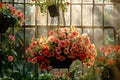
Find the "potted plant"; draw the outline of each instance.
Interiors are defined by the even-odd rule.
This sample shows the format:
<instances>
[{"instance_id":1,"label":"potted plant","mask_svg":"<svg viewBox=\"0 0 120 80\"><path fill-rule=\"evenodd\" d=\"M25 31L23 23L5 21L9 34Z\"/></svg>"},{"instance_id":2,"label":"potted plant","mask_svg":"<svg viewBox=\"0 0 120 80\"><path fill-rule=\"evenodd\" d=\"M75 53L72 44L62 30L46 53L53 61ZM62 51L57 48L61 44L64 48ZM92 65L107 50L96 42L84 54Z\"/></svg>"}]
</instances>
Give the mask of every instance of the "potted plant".
<instances>
[{"instance_id":1,"label":"potted plant","mask_svg":"<svg viewBox=\"0 0 120 80\"><path fill-rule=\"evenodd\" d=\"M40 64L40 69L43 70L51 68L50 69L52 68L50 67L57 68L69 68L70 65L73 61L77 59L81 61L83 63L87 65L87 67L90 67L94 62L96 55L96 50L94 44L91 44L91 43L87 34L79 35L79 31L78 33L73 26L72 28L71 26L70 31L66 28L65 27L62 31L59 27L56 31L50 30L49 35L46 39L43 35L40 39L33 39L29 46L26 50L26 54L28 57L28 61L32 62L33 64L38 63ZM66 66L62 66L68 63L67 62L69 63L70 60L71 62L70 64ZM59 66L53 66L57 64ZM55 60L55 64L54 62Z\"/></svg>"},{"instance_id":2,"label":"potted plant","mask_svg":"<svg viewBox=\"0 0 120 80\"><path fill-rule=\"evenodd\" d=\"M12 6L8 4L4 4L0 3L0 25L1 25L0 29L0 33L2 33L6 32L6 30L10 27L18 27L18 26L22 25L22 24L24 21L24 14L22 12L18 11Z\"/></svg>"},{"instance_id":3,"label":"potted plant","mask_svg":"<svg viewBox=\"0 0 120 80\"><path fill-rule=\"evenodd\" d=\"M50 14L51 17L54 17L59 16L59 9L64 9L62 10L67 11L67 7L69 4L70 3L65 0L31 0L35 2L35 5L40 7L41 14L42 13L46 13L47 11L48 10ZM33 2L33 4L34 4L34 3Z\"/></svg>"}]
</instances>

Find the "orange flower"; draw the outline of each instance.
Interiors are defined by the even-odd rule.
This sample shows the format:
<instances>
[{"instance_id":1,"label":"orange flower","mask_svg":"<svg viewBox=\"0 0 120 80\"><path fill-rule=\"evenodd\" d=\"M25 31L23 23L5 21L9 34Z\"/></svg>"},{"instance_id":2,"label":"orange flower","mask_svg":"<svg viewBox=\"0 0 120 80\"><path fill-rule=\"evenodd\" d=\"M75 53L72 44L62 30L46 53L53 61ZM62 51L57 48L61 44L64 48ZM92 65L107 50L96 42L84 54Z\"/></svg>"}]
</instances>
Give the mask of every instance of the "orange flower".
<instances>
[{"instance_id":1,"label":"orange flower","mask_svg":"<svg viewBox=\"0 0 120 80\"><path fill-rule=\"evenodd\" d=\"M87 66L89 69L91 65L88 61Z\"/></svg>"},{"instance_id":2,"label":"orange flower","mask_svg":"<svg viewBox=\"0 0 120 80\"><path fill-rule=\"evenodd\" d=\"M104 54L106 56L108 56L110 54L110 50L106 50Z\"/></svg>"},{"instance_id":3,"label":"orange flower","mask_svg":"<svg viewBox=\"0 0 120 80\"><path fill-rule=\"evenodd\" d=\"M98 60L103 62L104 61L104 57L98 57Z\"/></svg>"},{"instance_id":4,"label":"orange flower","mask_svg":"<svg viewBox=\"0 0 120 80\"><path fill-rule=\"evenodd\" d=\"M47 50L48 52L49 48L49 45L47 44L43 44L43 49Z\"/></svg>"},{"instance_id":5,"label":"orange flower","mask_svg":"<svg viewBox=\"0 0 120 80\"><path fill-rule=\"evenodd\" d=\"M37 63L37 58L35 57L36 58L32 58L31 61L33 64Z\"/></svg>"},{"instance_id":6,"label":"orange flower","mask_svg":"<svg viewBox=\"0 0 120 80\"><path fill-rule=\"evenodd\" d=\"M114 50L116 53L120 50L120 46L117 45L114 49Z\"/></svg>"},{"instance_id":7,"label":"orange flower","mask_svg":"<svg viewBox=\"0 0 120 80\"><path fill-rule=\"evenodd\" d=\"M110 65L112 62L112 60L110 59L107 60L107 65Z\"/></svg>"},{"instance_id":8,"label":"orange flower","mask_svg":"<svg viewBox=\"0 0 120 80\"><path fill-rule=\"evenodd\" d=\"M101 52L105 52L105 47L103 46L101 46L100 49Z\"/></svg>"},{"instance_id":9,"label":"orange flower","mask_svg":"<svg viewBox=\"0 0 120 80\"><path fill-rule=\"evenodd\" d=\"M91 44L89 47L90 50L94 50L95 46L94 44Z\"/></svg>"},{"instance_id":10,"label":"orange flower","mask_svg":"<svg viewBox=\"0 0 120 80\"><path fill-rule=\"evenodd\" d=\"M89 37L87 35L85 42L85 43L87 46L91 44Z\"/></svg>"},{"instance_id":11,"label":"orange flower","mask_svg":"<svg viewBox=\"0 0 120 80\"><path fill-rule=\"evenodd\" d=\"M66 56L69 58L75 58L75 55L71 53L70 53Z\"/></svg>"},{"instance_id":12,"label":"orange flower","mask_svg":"<svg viewBox=\"0 0 120 80\"><path fill-rule=\"evenodd\" d=\"M79 36L78 38L78 42L81 42L82 40L82 36Z\"/></svg>"},{"instance_id":13,"label":"orange flower","mask_svg":"<svg viewBox=\"0 0 120 80\"><path fill-rule=\"evenodd\" d=\"M43 34L40 38L40 43L41 41L43 45L45 41L44 36Z\"/></svg>"},{"instance_id":14,"label":"orange flower","mask_svg":"<svg viewBox=\"0 0 120 80\"><path fill-rule=\"evenodd\" d=\"M100 74L101 72L101 70L100 69L96 69L96 74Z\"/></svg>"},{"instance_id":15,"label":"orange flower","mask_svg":"<svg viewBox=\"0 0 120 80\"><path fill-rule=\"evenodd\" d=\"M111 60L112 65L113 64L116 64L116 60Z\"/></svg>"}]
</instances>

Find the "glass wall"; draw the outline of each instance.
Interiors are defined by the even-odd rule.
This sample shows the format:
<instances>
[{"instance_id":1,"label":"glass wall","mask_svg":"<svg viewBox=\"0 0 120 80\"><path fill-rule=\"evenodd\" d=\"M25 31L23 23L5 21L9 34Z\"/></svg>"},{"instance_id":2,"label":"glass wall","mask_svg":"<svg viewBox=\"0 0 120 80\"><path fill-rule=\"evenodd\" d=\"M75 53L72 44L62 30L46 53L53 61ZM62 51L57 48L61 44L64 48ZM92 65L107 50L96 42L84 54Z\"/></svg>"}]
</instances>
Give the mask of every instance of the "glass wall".
<instances>
[{"instance_id":1,"label":"glass wall","mask_svg":"<svg viewBox=\"0 0 120 80\"><path fill-rule=\"evenodd\" d=\"M51 18L49 14L49 12L45 13L46 14L41 13L39 6L31 5L32 0L1 0L2 3L6 3L6 2L11 4L11 5L15 6L15 8L19 10L24 12L25 16L25 23L22 28L24 29L25 35L23 36L27 36L25 40L27 41L27 37L29 40L33 37L38 37L42 34L47 34L47 32L50 28L51 25L52 27L57 25L71 27L69 26L73 25L77 28L80 33L87 33L90 37L90 38L95 44L98 47L97 45L106 45L113 44L113 45L117 43L116 40L116 32L115 30L119 28L120 23L118 22L120 18L120 13L119 15L120 8L119 4L112 2L109 0L65 0L71 4L67 6L67 10L68 11L64 12L64 18L62 12L63 11L60 11L60 15L59 19L58 17ZM65 18L65 22L64 24L64 20ZM31 37L28 37L29 36Z\"/></svg>"}]
</instances>

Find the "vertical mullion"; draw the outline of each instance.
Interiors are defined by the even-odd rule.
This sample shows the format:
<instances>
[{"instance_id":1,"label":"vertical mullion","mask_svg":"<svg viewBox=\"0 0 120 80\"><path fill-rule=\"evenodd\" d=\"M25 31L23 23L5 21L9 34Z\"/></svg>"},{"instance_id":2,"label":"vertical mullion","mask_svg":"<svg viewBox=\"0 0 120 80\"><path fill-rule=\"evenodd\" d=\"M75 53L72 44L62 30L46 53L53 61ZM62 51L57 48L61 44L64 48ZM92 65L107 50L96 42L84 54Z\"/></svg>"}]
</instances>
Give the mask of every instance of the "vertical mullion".
<instances>
[{"instance_id":1,"label":"vertical mullion","mask_svg":"<svg viewBox=\"0 0 120 80\"><path fill-rule=\"evenodd\" d=\"M39 6L35 6L35 38L39 37L38 36L38 30L37 19L38 7Z\"/></svg>"},{"instance_id":2,"label":"vertical mullion","mask_svg":"<svg viewBox=\"0 0 120 80\"><path fill-rule=\"evenodd\" d=\"M103 27L103 45L105 45L105 44L104 37L105 39L104 35L105 31L104 33L105 29L104 31L105 27L104 26L104 7L105 3L104 5L104 0L103 1L102 9L103 13L102 18L103 16L102 20L103 19L102 25Z\"/></svg>"},{"instance_id":3,"label":"vertical mullion","mask_svg":"<svg viewBox=\"0 0 120 80\"><path fill-rule=\"evenodd\" d=\"M25 37L26 36L25 31L25 22L24 23L24 57L23 70L23 75L25 75L25 68L26 60L25 57L26 59L25 54L25 50L26 46ZM24 16L25 14L25 0L24 1ZM25 20L25 16L24 19Z\"/></svg>"},{"instance_id":4,"label":"vertical mullion","mask_svg":"<svg viewBox=\"0 0 120 80\"><path fill-rule=\"evenodd\" d=\"M83 10L83 0L81 0L81 31L83 34L83 14L82 16Z\"/></svg>"},{"instance_id":5,"label":"vertical mullion","mask_svg":"<svg viewBox=\"0 0 120 80\"><path fill-rule=\"evenodd\" d=\"M38 7L39 6L35 6L35 38L38 38L38 28L37 21L37 17L38 9L37 11ZM34 76L35 74L35 80L38 80L38 64L36 63L34 67L34 74L35 72Z\"/></svg>"},{"instance_id":6,"label":"vertical mullion","mask_svg":"<svg viewBox=\"0 0 120 80\"><path fill-rule=\"evenodd\" d=\"M95 0L93 0L93 4L91 5L93 5L92 10L92 28L93 34L92 32L93 36L92 34L93 40L93 44L94 42L94 38L95 40L94 35L94 14L95 8L94 10ZM93 69L92 67L93 71L93 72L94 80L95 80L95 67L93 65Z\"/></svg>"},{"instance_id":7,"label":"vertical mullion","mask_svg":"<svg viewBox=\"0 0 120 80\"><path fill-rule=\"evenodd\" d=\"M115 27L114 29L114 43L116 46L117 42L116 31ZM115 4L112 4L114 7L113 11L114 10L115 12ZM115 15L115 13L114 11L113 15Z\"/></svg>"},{"instance_id":8,"label":"vertical mullion","mask_svg":"<svg viewBox=\"0 0 120 80\"><path fill-rule=\"evenodd\" d=\"M93 0L92 9L92 28L93 34L92 32L93 44L94 42L94 4L95 4L94 0Z\"/></svg>"},{"instance_id":9,"label":"vertical mullion","mask_svg":"<svg viewBox=\"0 0 120 80\"><path fill-rule=\"evenodd\" d=\"M70 0L70 27L72 24L72 13L71 15L72 11L72 7L73 3L72 5L72 0Z\"/></svg>"}]
</instances>

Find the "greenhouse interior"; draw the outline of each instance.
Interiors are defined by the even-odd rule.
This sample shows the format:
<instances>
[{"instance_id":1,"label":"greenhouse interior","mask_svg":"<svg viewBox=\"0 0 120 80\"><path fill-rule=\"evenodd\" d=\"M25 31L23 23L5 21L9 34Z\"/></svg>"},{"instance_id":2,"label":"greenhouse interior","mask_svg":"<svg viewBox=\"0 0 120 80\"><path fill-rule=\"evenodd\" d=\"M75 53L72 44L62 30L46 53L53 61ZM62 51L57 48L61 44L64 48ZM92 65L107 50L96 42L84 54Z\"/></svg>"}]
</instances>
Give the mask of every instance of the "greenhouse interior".
<instances>
[{"instance_id":1,"label":"greenhouse interior","mask_svg":"<svg viewBox=\"0 0 120 80\"><path fill-rule=\"evenodd\" d=\"M0 80L120 80L120 25L120 0L0 0Z\"/></svg>"}]
</instances>

